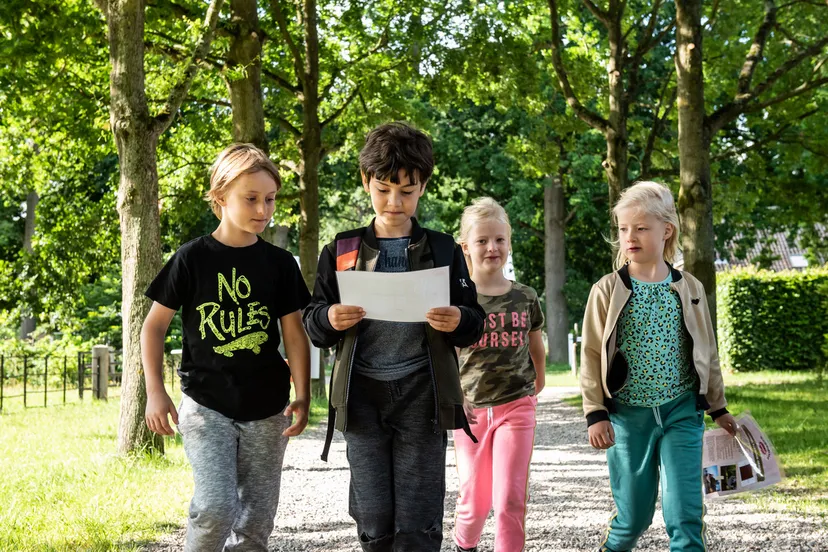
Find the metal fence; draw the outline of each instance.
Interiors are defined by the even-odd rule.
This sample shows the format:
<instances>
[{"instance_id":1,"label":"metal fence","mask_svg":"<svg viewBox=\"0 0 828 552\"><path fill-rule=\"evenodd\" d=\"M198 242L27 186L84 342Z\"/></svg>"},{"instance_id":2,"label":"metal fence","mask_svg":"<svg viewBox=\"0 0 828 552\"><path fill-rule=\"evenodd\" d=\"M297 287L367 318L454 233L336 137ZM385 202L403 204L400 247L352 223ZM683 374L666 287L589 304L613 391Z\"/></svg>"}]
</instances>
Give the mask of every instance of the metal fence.
<instances>
[{"instance_id":1,"label":"metal fence","mask_svg":"<svg viewBox=\"0 0 828 552\"><path fill-rule=\"evenodd\" d=\"M6 411L11 407L20 407L24 408L43 407L82 400L86 391L92 391L93 358L91 352L79 352L75 355L29 355L25 356L9 355L0 355L0 412ZM120 387L121 377L121 352L110 352L108 387Z\"/></svg>"}]
</instances>

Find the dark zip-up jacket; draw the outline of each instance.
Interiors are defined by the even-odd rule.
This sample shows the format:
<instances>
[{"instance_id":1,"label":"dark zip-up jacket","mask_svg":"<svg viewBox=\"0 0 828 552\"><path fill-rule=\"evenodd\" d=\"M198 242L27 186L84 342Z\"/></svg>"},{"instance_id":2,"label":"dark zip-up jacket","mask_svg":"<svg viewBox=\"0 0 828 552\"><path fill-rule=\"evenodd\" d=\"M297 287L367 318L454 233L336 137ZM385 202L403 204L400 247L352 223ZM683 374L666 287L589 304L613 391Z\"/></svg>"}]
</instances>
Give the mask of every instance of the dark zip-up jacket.
<instances>
[{"instance_id":1,"label":"dark zip-up jacket","mask_svg":"<svg viewBox=\"0 0 828 552\"><path fill-rule=\"evenodd\" d=\"M470 432L463 408L463 392L460 384L458 361L455 349L468 346L478 341L483 333L485 313L478 303L476 288L470 277L462 251L450 236L422 228L412 217L412 231L408 248L409 271L435 268L435 258L439 263L441 255L434 256L433 246L454 249L450 259L450 304L459 308L462 316L458 327L451 333L439 332L426 323L426 333L430 368L435 394L435 431L462 428ZM374 271L379 257L379 248L372 221L369 226L342 233L321 252L312 300L303 315L304 326L313 344L321 348L336 346L336 357L330 385L329 400L330 410L328 436L322 458L326 459L334 426L341 431L347 431L347 408L353 359L359 337L358 324L344 331L335 330L328 321L329 306L340 302L336 274L338 258L340 269ZM358 249L347 251L349 243L358 243Z\"/></svg>"}]
</instances>

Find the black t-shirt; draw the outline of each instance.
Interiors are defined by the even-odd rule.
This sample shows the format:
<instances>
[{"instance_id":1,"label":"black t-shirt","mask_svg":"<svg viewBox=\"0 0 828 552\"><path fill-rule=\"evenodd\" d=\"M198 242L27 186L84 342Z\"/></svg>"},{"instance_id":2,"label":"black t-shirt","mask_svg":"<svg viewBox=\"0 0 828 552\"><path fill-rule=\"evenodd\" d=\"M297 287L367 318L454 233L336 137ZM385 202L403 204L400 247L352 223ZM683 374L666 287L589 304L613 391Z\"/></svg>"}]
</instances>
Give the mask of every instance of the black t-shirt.
<instances>
[{"instance_id":1,"label":"black t-shirt","mask_svg":"<svg viewBox=\"0 0 828 552\"><path fill-rule=\"evenodd\" d=\"M246 247L229 247L206 235L183 245L166 264L145 292L149 298L171 309L182 308L183 336L182 362L179 371L183 391L195 401L230 418L242 421L264 419L281 411L289 401L290 381L289 369L278 350L280 340L277 319L306 307L310 297L296 261L290 253L259 239L257 243Z\"/></svg>"}]
</instances>

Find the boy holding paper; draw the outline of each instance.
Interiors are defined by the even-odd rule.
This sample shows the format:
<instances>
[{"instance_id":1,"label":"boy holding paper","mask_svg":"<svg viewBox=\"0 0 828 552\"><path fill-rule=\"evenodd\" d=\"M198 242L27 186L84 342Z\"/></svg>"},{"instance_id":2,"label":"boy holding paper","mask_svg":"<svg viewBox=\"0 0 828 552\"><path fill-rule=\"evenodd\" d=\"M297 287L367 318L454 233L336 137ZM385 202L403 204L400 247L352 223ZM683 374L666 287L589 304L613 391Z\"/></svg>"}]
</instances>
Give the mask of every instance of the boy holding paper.
<instances>
[{"instance_id":1,"label":"boy holding paper","mask_svg":"<svg viewBox=\"0 0 828 552\"><path fill-rule=\"evenodd\" d=\"M404 123L389 123L371 130L359 158L363 188L369 193L376 216L368 226L339 234L321 253L312 301L304 313L303 321L313 343L319 347L338 347L330 386L328 435L322 457L326 461L334 426L344 433L350 470L349 510L356 523L360 543L364 551L440 551L445 484L446 429L464 428L471 435L465 412L455 347L470 346L480 338L484 325L484 312L478 304L475 286L470 278L462 252L451 236L420 227L413 216L433 170L432 143L426 135ZM420 322L409 323L367 319L360 305L341 305L335 272L349 270L391 272L415 271L449 265L450 305L429 309Z\"/></svg>"}]
</instances>

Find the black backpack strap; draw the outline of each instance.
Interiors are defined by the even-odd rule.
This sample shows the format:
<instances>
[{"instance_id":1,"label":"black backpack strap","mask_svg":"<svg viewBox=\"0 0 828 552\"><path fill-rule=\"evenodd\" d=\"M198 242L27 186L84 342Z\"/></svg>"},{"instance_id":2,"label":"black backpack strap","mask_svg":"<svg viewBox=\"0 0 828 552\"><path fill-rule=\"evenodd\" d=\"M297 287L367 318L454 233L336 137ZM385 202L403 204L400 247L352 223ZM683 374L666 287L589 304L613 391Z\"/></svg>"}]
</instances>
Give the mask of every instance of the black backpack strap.
<instances>
[{"instance_id":1,"label":"black backpack strap","mask_svg":"<svg viewBox=\"0 0 828 552\"><path fill-rule=\"evenodd\" d=\"M328 455L333 438L336 414L336 409L332 406L330 398L332 396L333 380L333 373L332 373L329 385L328 398L328 423L326 433L326 437L321 458L321 460L327 462L328 458Z\"/></svg>"},{"instance_id":2,"label":"black backpack strap","mask_svg":"<svg viewBox=\"0 0 828 552\"><path fill-rule=\"evenodd\" d=\"M455 248L456 244L452 236L441 232L433 231L429 229L423 229L426 231L434 260L434 268L446 266L451 267L453 261Z\"/></svg>"}]
</instances>

